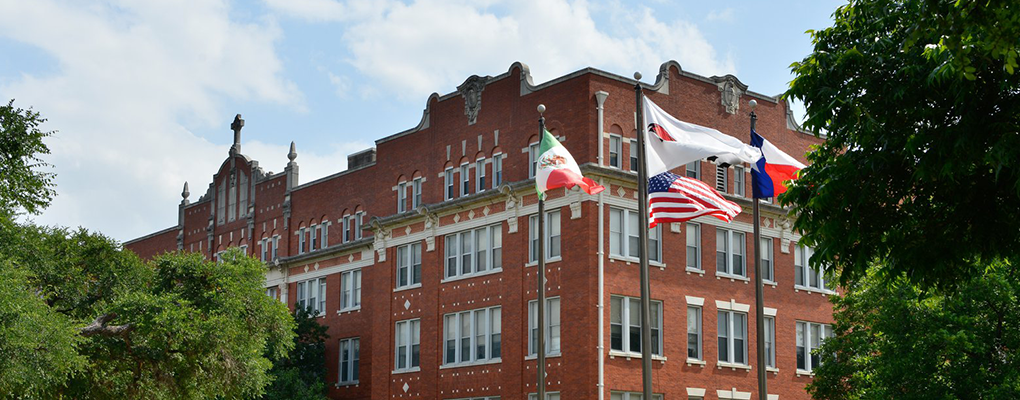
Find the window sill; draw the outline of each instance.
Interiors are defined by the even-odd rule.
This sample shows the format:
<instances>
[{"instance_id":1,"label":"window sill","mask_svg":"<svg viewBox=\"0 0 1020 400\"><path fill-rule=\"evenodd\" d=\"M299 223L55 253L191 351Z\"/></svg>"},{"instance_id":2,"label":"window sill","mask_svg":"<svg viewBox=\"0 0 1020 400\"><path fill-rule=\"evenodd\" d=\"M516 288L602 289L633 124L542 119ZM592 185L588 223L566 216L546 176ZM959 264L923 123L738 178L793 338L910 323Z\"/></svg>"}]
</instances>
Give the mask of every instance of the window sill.
<instances>
[{"instance_id":1,"label":"window sill","mask_svg":"<svg viewBox=\"0 0 1020 400\"><path fill-rule=\"evenodd\" d=\"M726 273L716 272L716 278L721 279L725 278L730 280L732 282L738 281L742 281L746 284L748 284L750 280L748 277L744 276L728 274Z\"/></svg>"},{"instance_id":2,"label":"window sill","mask_svg":"<svg viewBox=\"0 0 1020 400\"><path fill-rule=\"evenodd\" d=\"M482 366L485 365L498 364L502 362L501 358L497 358L495 359L487 360L483 361L465 362L461 363L445 364L440 366L439 369L452 369L466 367Z\"/></svg>"},{"instance_id":3,"label":"window sill","mask_svg":"<svg viewBox=\"0 0 1020 400\"><path fill-rule=\"evenodd\" d=\"M640 263L640 259L636 258L622 256L610 254L609 258L611 262L620 261L626 263L627 265ZM663 270L666 266L665 264L654 260L649 260L649 266L657 267Z\"/></svg>"},{"instance_id":4,"label":"window sill","mask_svg":"<svg viewBox=\"0 0 1020 400\"><path fill-rule=\"evenodd\" d=\"M742 369L749 371L753 369L750 365L736 364L724 362L721 361L717 363L717 369L728 368L732 370Z\"/></svg>"},{"instance_id":5,"label":"window sill","mask_svg":"<svg viewBox=\"0 0 1020 400\"><path fill-rule=\"evenodd\" d=\"M546 359L551 358L555 358L559 357L563 354L561 353L552 353L546 355ZM532 360L537 360L537 354L533 354L525 357L526 362L527 361Z\"/></svg>"},{"instance_id":6,"label":"window sill","mask_svg":"<svg viewBox=\"0 0 1020 400\"><path fill-rule=\"evenodd\" d=\"M610 350L609 354L610 358L622 357L628 360L635 359L642 359L642 354L640 353L627 352L615 350ZM659 355L653 354L651 356L653 360L663 362L667 361L667 357Z\"/></svg>"},{"instance_id":7,"label":"window sill","mask_svg":"<svg viewBox=\"0 0 1020 400\"><path fill-rule=\"evenodd\" d=\"M441 280L441 284L479 277L482 277L495 274L503 272L501 267L497 269L491 269L486 271L482 273L474 273L467 275L461 275Z\"/></svg>"},{"instance_id":8,"label":"window sill","mask_svg":"<svg viewBox=\"0 0 1020 400\"><path fill-rule=\"evenodd\" d=\"M704 270L687 267L685 271L686 271L687 274L697 274L701 276L705 276L705 272Z\"/></svg>"},{"instance_id":9,"label":"window sill","mask_svg":"<svg viewBox=\"0 0 1020 400\"><path fill-rule=\"evenodd\" d=\"M776 374L778 374L779 373L779 369L774 367L766 367L766 371L769 372Z\"/></svg>"},{"instance_id":10,"label":"window sill","mask_svg":"<svg viewBox=\"0 0 1020 400\"><path fill-rule=\"evenodd\" d=\"M335 384L335 388L340 388L353 386L357 386L361 383L358 381L352 381L350 382L339 382Z\"/></svg>"},{"instance_id":11,"label":"window sill","mask_svg":"<svg viewBox=\"0 0 1020 400\"><path fill-rule=\"evenodd\" d=\"M337 311L337 315L339 315L351 313L356 312L360 312L361 308L360 304L359 306L356 306L344 309L341 309Z\"/></svg>"},{"instance_id":12,"label":"window sill","mask_svg":"<svg viewBox=\"0 0 1020 400\"><path fill-rule=\"evenodd\" d=\"M690 358L686 359L686 364L689 366L694 365L698 365L702 368L704 368L706 364L707 365L706 361L695 359Z\"/></svg>"},{"instance_id":13,"label":"window sill","mask_svg":"<svg viewBox=\"0 0 1020 400\"><path fill-rule=\"evenodd\" d=\"M548 264L562 261L562 257L558 256L557 257L547 258L546 261L547 266ZM526 264L525 263L525 267L533 267L538 265L537 261L532 261Z\"/></svg>"},{"instance_id":14,"label":"window sill","mask_svg":"<svg viewBox=\"0 0 1020 400\"><path fill-rule=\"evenodd\" d=\"M404 374L411 373L420 372L420 367L414 367L410 368L393 370L391 373L393 375Z\"/></svg>"},{"instance_id":15,"label":"window sill","mask_svg":"<svg viewBox=\"0 0 1020 400\"><path fill-rule=\"evenodd\" d=\"M775 288L777 287L777 283L774 281L763 279L763 285L769 285Z\"/></svg>"},{"instance_id":16,"label":"window sill","mask_svg":"<svg viewBox=\"0 0 1020 400\"><path fill-rule=\"evenodd\" d=\"M417 283L419 284L416 284L400 287L394 289L393 292L397 292L415 289L421 288L422 287L421 283Z\"/></svg>"},{"instance_id":17,"label":"window sill","mask_svg":"<svg viewBox=\"0 0 1020 400\"><path fill-rule=\"evenodd\" d=\"M803 370L798 368L797 370L796 368L796 376L799 377L804 376L813 377L814 375L813 371L809 371Z\"/></svg>"},{"instance_id":18,"label":"window sill","mask_svg":"<svg viewBox=\"0 0 1020 400\"><path fill-rule=\"evenodd\" d=\"M795 292L803 291L811 293L817 293L823 295L836 295L838 294L834 291L826 289L820 289L799 285L794 285Z\"/></svg>"}]
</instances>

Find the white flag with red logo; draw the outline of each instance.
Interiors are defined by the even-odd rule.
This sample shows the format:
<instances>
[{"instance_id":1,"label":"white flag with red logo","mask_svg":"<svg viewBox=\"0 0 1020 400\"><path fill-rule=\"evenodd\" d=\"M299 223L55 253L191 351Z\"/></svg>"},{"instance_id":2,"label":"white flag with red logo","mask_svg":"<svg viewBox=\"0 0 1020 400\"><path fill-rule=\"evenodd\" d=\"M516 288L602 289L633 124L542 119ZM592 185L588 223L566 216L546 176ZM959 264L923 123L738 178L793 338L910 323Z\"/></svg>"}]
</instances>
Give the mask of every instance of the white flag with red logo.
<instances>
[{"instance_id":1,"label":"white flag with red logo","mask_svg":"<svg viewBox=\"0 0 1020 400\"><path fill-rule=\"evenodd\" d=\"M681 121L671 116L646 97L643 97L643 114L647 127L645 139L647 175L654 176L689 163L713 156L718 157L718 161L732 164L747 162L753 165L761 156L760 150L715 129Z\"/></svg>"}]
</instances>

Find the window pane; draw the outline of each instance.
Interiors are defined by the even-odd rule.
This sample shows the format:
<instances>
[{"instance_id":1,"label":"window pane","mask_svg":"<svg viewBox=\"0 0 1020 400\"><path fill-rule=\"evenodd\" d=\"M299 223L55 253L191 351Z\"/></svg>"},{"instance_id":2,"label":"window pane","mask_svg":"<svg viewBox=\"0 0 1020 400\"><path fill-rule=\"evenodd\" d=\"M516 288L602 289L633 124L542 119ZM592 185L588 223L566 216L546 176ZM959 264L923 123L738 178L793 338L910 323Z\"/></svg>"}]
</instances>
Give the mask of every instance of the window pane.
<instances>
[{"instance_id":1,"label":"window pane","mask_svg":"<svg viewBox=\"0 0 1020 400\"><path fill-rule=\"evenodd\" d=\"M694 269L701 269L699 261L700 251L700 225L689 223L687 223L686 240L686 258L687 262L686 267Z\"/></svg>"},{"instance_id":2,"label":"window pane","mask_svg":"<svg viewBox=\"0 0 1020 400\"><path fill-rule=\"evenodd\" d=\"M501 269L501 242L502 224L491 226L490 232L492 236L491 238L492 248L492 269Z\"/></svg>"},{"instance_id":3,"label":"window pane","mask_svg":"<svg viewBox=\"0 0 1020 400\"><path fill-rule=\"evenodd\" d=\"M729 273L729 269L727 263L728 241L729 236L727 231L717 228L716 233L717 260L716 260L718 272Z\"/></svg>"},{"instance_id":4,"label":"window pane","mask_svg":"<svg viewBox=\"0 0 1020 400\"><path fill-rule=\"evenodd\" d=\"M728 349L729 351L729 343L728 339L729 333L729 313L721 310L718 314L718 324L717 328L718 336L718 361L728 362L730 359Z\"/></svg>"},{"instance_id":5,"label":"window pane","mask_svg":"<svg viewBox=\"0 0 1020 400\"><path fill-rule=\"evenodd\" d=\"M457 263L458 259L457 248L457 234L447 235L445 240L446 264L447 269L446 274L447 278L453 277L457 275Z\"/></svg>"},{"instance_id":6,"label":"window pane","mask_svg":"<svg viewBox=\"0 0 1020 400\"><path fill-rule=\"evenodd\" d=\"M611 314L611 349L623 351L623 337L622 314L622 297L611 297L611 304L610 308Z\"/></svg>"},{"instance_id":7,"label":"window pane","mask_svg":"<svg viewBox=\"0 0 1020 400\"><path fill-rule=\"evenodd\" d=\"M486 359L486 350L488 341L486 337L488 325L486 319L486 310L483 309L474 311L476 335L475 342L475 360L481 360Z\"/></svg>"},{"instance_id":8,"label":"window pane","mask_svg":"<svg viewBox=\"0 0 1020 400\"><path fill-rule=\"evenodd\" d=\"M745 242L744 237L744 233L740 232L732 232L732 242L731 246L733 253L732 273L736 275L746 276L744 266Z\"/></svg>"},{"instance_id":9,"label":"window pane","mask_svg":"<svg viewBox=\"0 0 1020 400\"><path fill-rule=\"evenodd\" d=\"M421 243L416 243L411 246L412 257L411 276L411 284L417 284L421 283L421 266L422 262L421 255Z\"/></svg>"},{"instance_id":10,"label":"window pane","mask_svg":"<svg viewBox=\"0 0 1020 400\"><path fill-rule=\"evenodd\" d=\"M804 323L800 322L796 322L796 347L797 369L806 369L805 348L806 341L804 336L805 334Z\"/></svg>"},{"instance_id":11,"label":"window pane","mask_svg":"<svg viewBox=\"0 0 1020 400\"><path fill-rule=\"evenodd\" d=\"M631 352L641 352L641 338L640 331L641 327L640 320L640 315L641 311L640 302L638 299L628 299L629 307L629 328L630 332L629 341L629 347Z\"/></svg>"},{"instance_id":12,"label":"window pane","mask_svg":"<svg viewBox=\"0 0 1020 400\"><path fill-rule=\"evenodd\" d=\"M560 300L557 298L548 300L549 304L547 311L549 315L549 343L546 345L550 353L558 353L560 350Z\"/></svg>"},{"instance_id":13,"label":"window pane","mask_svg":"<svg viewBox=\"0 0 1020 400\"><path fill-rule=\"evenodd\" d=\"M639 236L640 226L639 220L636 213L631 212L627 212L628 217L627 222L628 248L628 255L635 258L639 257L640 247L640 240Z\"/></svg>"},{"instance_id":14,"label":"window pane","mask_svg":"<svg viewBox=\"0 0 1020 400\"><path fill-rule=\"evenodd\" d=\"M548 225L546 229L549 230L550 238L547 251L548 257L552 258L561 256L560 245L560 212L554 212L549 214L548 215Z\"/></svg>"},{"instance_id":15,"label":"window pane","mask_svg":"<svg viewBox=\"0 0 1020 400\"><path fill-rule=\"evenodd\" d=\"M454 363L457 361L456 356L456 345L457 335L456 331L457 325L456 318L457 314L449 314L445 316L444 327L445 331L446 349L445 358L446 363Z\"/></svg>"},{"instance_id":16,"label":"window pane","mask_svg":"<svg viewBox=\"0 0 1020 400\"><path fill-rule=\"evenodd\" d=\"M813 369L817 366L820 365L819 361L819 357L815 351L820 345L821 326L817 324L810 324L810 349L811 353L810 357L811 363L810 367Z\"/></svg>"},{"instance_id":17,"label":"window pane","mask_svg":"<svg viewBox=\"0 0 1020 400\"><path fill-rule=\"evenodd\" d=\"M489 248L488 239L487 228L482 228L475 231L475 235L476 243L475 243L477 266L477 270L479 273L488 269L488 246Z\"/></svg>"},{"instance_id":18,"label":"window pane","mask_svg":"<svg viewBox=\"0 0 1020 400\"><path fill-rule=\"evenodd\" d=\"M464 312L460 314L461 329L460 336L461 341L460 346L460 362L471 361L471 317L469 312Z\"/></svg>"},{"instance_id":19,"label":"window pane","mask_svg":"<svg viewBox=\"0 0 1020 400\"><path fill-rule=\"evenodd\" d=\"M461 256L461 260L462 274L468 274L472 273L472 231L460 233L460 243L462 247Z\"/></svg>"},{"instance_id":20,"label":"window pane","mask_svg":"<svg viewBox=\"0 0 1020 400\"><path fill-rule=\"evenodd\" d=\"M734 342L733 346L734 362L741 364L746 364L746 314L733 313L733 332Z\"/></svg>"},{"instance_id":21,"label":"window pane","mask_svg":"<svg viewBox=\"0 0 1020 400\"><path fill-rule=\"evenodd\" d=\"M612 208L610 210L610 254L615 255L622 256L623 240L622 222L623 218L623 210Z\"/></svg>"},{"instance_id":22,"label":"window pane","mask_svg":"<svg viewBox=\"0 0 1020 400\"><path fill-rule=\"evenodd\" d=\"M490 318L491 336L491 358L501 358L501 307L497 307L491 310Z\"/></svg>"},{"instance_id":23,"label":"window pane","mask_svg":"<svg viewBox=\"0 0 1020 400\"><path fill-rule=\"evenodd\" d=\"M697 307L688 307L687 312L688 358L697 359L701 359L700 350L700 341L701 309Z\"/></svg>"}]
</instances>

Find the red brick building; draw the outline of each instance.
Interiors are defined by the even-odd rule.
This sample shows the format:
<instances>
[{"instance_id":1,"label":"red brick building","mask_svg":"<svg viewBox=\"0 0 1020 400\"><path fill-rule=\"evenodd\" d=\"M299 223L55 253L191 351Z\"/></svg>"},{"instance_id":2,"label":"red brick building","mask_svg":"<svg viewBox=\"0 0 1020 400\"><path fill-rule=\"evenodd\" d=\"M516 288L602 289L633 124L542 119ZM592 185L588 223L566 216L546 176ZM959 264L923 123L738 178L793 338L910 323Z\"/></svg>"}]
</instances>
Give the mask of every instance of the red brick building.
<instances>
[{"instance_id":1,"label":"red brick building","mask_svg":"<svg viewBox=\"0 0 1020 400\"><path fill-rule=\"evenodd\" d=\"M295 148L283 173L267 173L240 152L241 119L234 119L235 143L203 196L191 203L186 185L176 226L124 244L144 257L175 250L201 252L212 258L230 246L267 261L267 293L290 305L315 307L329 331L326 367L332 399L525 399L537 390L531 303L536 297L535 217L537 210L531 161L538 137L537 106L545 103L547 126L573 155L584 173L607 188L593 197L577 190L552 190L547 205L548 347L548 390L565 399L636 399L641 387L639 325L635 299L639 297L637 249L634 80L599 70L584 69L539 85L533 84L527 66L515 62L504 75L468 78L453 94L431 95L417 127L376 140L375 148L349 156L347 169L311 182L300 183ZM714 185L746 210L730 225L705 217L686 224L665 224L652 233L651 291L653 302L654 389L666 399L756 399L754 292L748 254L753 256L749 169L745 165L722 168L706 160L679 171ZM832 311L823 277L804 266L811 250L800 247L783 208L763 203L761 222L767 270L765 302L769 331L769 392L781 399L803 399L814 360L809 353L828 334ZM787 102L753 92L733 76L707 78L683 71L676 62L667 62L644 92L665 110L684 121L709 126L747 141L749 127L748 100L757 99L758 132L801 161L808 146L820 140L798 129Z\"/></svg>"}]
</instances>

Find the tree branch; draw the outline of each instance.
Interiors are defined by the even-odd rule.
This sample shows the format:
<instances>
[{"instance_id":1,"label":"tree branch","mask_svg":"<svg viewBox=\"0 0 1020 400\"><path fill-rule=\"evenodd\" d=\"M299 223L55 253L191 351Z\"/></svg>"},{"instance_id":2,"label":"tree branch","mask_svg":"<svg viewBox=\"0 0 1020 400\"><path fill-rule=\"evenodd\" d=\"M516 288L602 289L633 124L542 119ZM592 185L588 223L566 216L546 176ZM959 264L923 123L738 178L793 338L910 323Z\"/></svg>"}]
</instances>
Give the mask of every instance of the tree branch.
<instances>
[{"instance_id":1,"label":"tree branch","mask_svg":"<svg viewBox=\"0 0 1020 400\"><path fill-rule=\"evenodd\" d=\"M108 313L97 317L90 325L80 328L80 334L87 337L97 335L110 337L115 336L123 336L132 331L134 327L132 324L120 325L107 325L110 321L117 317L117 313Z\"/></svg>"}]
</instances>

